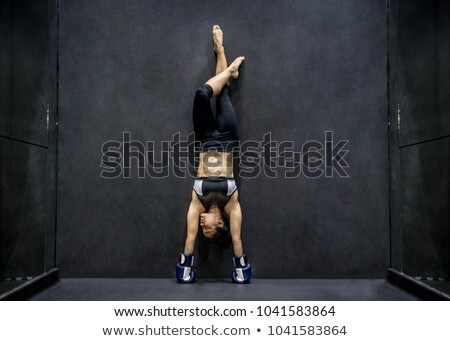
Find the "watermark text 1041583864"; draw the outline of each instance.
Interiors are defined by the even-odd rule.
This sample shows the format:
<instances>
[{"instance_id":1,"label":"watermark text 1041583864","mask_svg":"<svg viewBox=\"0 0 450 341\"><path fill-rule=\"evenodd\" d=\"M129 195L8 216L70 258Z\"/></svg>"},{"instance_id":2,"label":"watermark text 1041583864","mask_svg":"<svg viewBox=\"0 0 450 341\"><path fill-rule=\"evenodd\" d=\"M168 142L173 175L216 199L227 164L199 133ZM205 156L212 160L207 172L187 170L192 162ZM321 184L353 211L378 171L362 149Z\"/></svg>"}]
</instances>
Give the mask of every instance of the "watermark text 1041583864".
<instances>
[{"instance_id":1,"label":"watermark text 1041583864","mask_svg":"<svg viewBox=\"0 0 450 341\"><path fill-rule=\"evenodd\" d=\"M301 175L312 179L322 177L350 177L347 171L350 167L344 158L350 150L344 149L349 140L342 139L333 141L333 131L325 131L323 140L307 140L300 148L296 148L294 141L290 140L276 141L270 132L265 133L260 140L244 140L234 144L233 151L239 161L239 178L253 178L263 175L270 178L295 178ZM179 132L173 134L170 140L160 141L159 146L152 140L143 142L131 139L131 132L123 132L122 140L114 140L106 141L101 147L101 177L111 179L120 177L125 178L131 178L134 174L139 178L165 178L171 175L182 178L195 176L192 171L199 162L198 153L200 144L192 133L183 138ZM204 157L202 162L208 162L208 166L224 162L218 157L213 157L208 159ZM132 165L136 168L133 172Z\"/></svg>"}]
</instances>

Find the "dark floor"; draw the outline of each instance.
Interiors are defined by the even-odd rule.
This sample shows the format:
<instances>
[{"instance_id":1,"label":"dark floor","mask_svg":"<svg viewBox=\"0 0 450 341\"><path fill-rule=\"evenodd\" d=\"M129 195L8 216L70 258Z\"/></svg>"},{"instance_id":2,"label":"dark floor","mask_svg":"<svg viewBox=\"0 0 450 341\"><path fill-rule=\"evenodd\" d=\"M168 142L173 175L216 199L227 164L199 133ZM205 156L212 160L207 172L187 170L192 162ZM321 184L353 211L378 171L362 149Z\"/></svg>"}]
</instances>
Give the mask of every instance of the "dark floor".
<instances>
[{"instance_id":1,"label":"dark floor","mask_svg":"<svg viewBox=\"0 0 450 341\"><path fill-rule=\"evenodd\" d=\"M132 278L113 279L109 278L87 278L69 279L62 279L53 286L32 297L31 300L141 300L164 301L181 300L200 300L204 301L211 300L347 300L418 300L416 297L388 283L383 279L256 279L247 285L235 285L230 280L212 279L199 281L190 285L179 284L173 279L154 279Z\"/></svg>"},{"instance_id":2,"label":"dark floor","mask_svg":"<svg viewBox=\"0 0 450 341\"><path fill-rule=\"evenodd\" d=\"M27 282L29 281L25 280L8 280L10 281L4 280L0 280L0 296L12 290L17 287L18 287Z\"/></svg>"},{"instance_id":3,"label":"dark floor","mask_svg":"<svg viewBox=\"0 0 450 341\"><path fill-rule=\"evenodd\" d=\"M450 295L450 281L436 281L425 280L423 283L440 291L448 295Z\"/></svg>"}]
</instances>

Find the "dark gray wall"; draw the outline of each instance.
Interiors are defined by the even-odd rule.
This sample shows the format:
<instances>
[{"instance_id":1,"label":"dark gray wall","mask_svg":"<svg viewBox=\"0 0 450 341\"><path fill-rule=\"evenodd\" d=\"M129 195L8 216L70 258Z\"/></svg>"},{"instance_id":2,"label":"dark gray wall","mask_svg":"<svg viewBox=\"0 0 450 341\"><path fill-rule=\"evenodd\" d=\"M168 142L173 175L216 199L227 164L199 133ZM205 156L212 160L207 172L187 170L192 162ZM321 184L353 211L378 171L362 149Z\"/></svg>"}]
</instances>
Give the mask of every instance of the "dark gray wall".
<instances>
[{"instance_id":1,"label":"dark gray wall","mask_svg":"<svg viewBox=\"0 0 450 341\"><path fill-rule=\"evenodd\" d=\"M398 36L396 49L398 49L395 72L397 72L396 85L402 90L402 96L398 102L402 115L400 145L403 146L431 139L450 135L450 116L447 111L450 106L450 66L448 62L450 57L448 40L450 32L450 7L446 0L438 0L418 1L398 1L398 17L397 22Z\"/></svg>"},{"instance_id":2,"label":"dark gray wall","mask_svg":"<svg viewBox=\"0 0 450 341\"><path fill-rule=\"evenodd\" d=\"M12 98L11 93L12 81L11 77L12 69L12 16L11 1L4 1L0 3L0 46L3 46L0 50L0 63L2 70L2 75L0 78L0 108L1 112L0 119L0 127L4 129L7 127Z\"/></svg>"},{"instance_id":3,"label":"dark gray wall","mask_svg":"<svg viewBox=\"0 0 450 341\"><path fill-rule=\"evenodd\" d=\"M0 273L0 279L34 276L54 267L55 262L56 168L56 105L57 11L57 1L39 0L0 1L0 67L2 74L0 78Z\"/></svg>"},{"instance_id":4,"label":"dark gray wall","mask_svg":"<svg viewBox=\"0 0 450 341\"><path fill-rule=\"evenodd\" d=\"M46 191L47 181L46 177L47 167L47 149L1 137L0 142L0 169L1 201L0 212L1 216L0 237L0 278L21 277L32 276L40 274L44 271L46 211Z\"/></svg>"},{"instance_id":5,"label":"dark gray wall","mask_svg":"<svg viewBox=\"0 0 450 341\"><path fill-rule=\"evenodd\" d=\"M2 66L1 95L2 113L0 121L0 135L26 141L46 147L48 145L46 125L46 105L53 100L55 88L54 80L56 69L56 59L50 56L53 51L56 38L52 39L50 31L56 21L51 15L56 10L49 10L49 6L56 6L50 1L44 1L21 0L17 1L2 1L2 21L1 25L2 33L2 51L0 55Z\"/></svg>"},{"instance_id":6,"label":"dark gray wall","mask_svg":"<svg viewBox=\"0 0 450 341\"><path fill-rule=\"evenodd\" d=\"M448 181L450 173L450 138L436 140L426 143L417 144L400 150L400 161L402 204L401 215L402 241L402 271L413 276L434 277L446 278L450 277L449 254L450 247L449 242L449 186Z\"/></svg>"},{"instance_id":7,"label":"dark gray wall","mask_svg":"<svg viewBox=\"0 0 450 341\"><path fill-rule=\"evenodd\" d=\"M412 276L434 278L450 278L450 225L449 212L450 128L450 50L450 2L443 0L425 1L415 0L392 1L390 32L390 103L392 128L390 132L391 180L391 201L392 267ZM400 124L398 124L398 109L400 109Z\"/></svg>"},{"instance_id":8,"label":"dark gray wall","mask_svg":"<svg viewBox=\"0 0 450 341\"><path fill-rule=\"evenodd\" d=\"M307 140L323 140L325 130L333 130L335 141L347 139L349 178L340 177L309 179L301 175L295 179L259 177L239 180L240 198L244 216L243 229L244 246L254 266L255 277L384 277L389 257L387 133L386 14L385 1L177 1L72 1L62 0L60 15L60 115L57 261L63 277L144 277L173 276L178 252L182 250L186 215L194 179L171 176L163 179L137 179L135 168L130 179L105 179L100 177L101 145L108 140L121 140L123 131L131 132L133 139L141 141L153 140L158 144L180 130L183 137L192 131L192 102L195 89L213 75L215 62L211 37L212 25L218 23L223 28L227 56L230 62L239 55L247 56L233 99L237 111L241 138L260 141L265 132L271 131L274 140L294 140L297 152ZM231 269L231 250L221 251L211 247L208 262L198 261L199 277L228 277Z\"/></svg>"}]
</instances>

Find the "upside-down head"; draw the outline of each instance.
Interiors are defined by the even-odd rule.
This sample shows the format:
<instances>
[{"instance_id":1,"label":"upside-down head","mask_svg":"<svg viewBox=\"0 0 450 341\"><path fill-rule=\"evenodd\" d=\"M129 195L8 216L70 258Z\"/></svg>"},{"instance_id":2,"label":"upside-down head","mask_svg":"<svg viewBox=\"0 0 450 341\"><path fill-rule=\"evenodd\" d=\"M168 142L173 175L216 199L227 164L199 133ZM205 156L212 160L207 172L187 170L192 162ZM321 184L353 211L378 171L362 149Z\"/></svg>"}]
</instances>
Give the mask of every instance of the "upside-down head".
<instances>
[{"instance_id":1,"label":"upside-down head","mask_svg":"<svg viewBox=\"0 0 450 341\"><path fill-rule=\"evenodd\" d=\"M219 213L215 212L200 213L200 226L205 237L210 243L218 244L222 248L226 248L230 245L231 241L230 229L229 224L228 218L223 211Z\"/></svg>"}]
</instances>

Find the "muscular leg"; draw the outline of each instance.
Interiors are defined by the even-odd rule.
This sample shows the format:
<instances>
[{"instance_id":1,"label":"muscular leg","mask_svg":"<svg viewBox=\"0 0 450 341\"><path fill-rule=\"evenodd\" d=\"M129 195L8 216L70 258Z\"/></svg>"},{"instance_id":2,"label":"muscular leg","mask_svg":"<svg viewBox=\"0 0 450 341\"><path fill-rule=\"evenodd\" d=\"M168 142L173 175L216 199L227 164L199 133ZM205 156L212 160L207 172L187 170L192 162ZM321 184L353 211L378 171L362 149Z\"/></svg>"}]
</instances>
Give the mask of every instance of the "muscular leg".
<instances>
[{"instance_id":1,"label":"muscular leg","mask_svg":"<svg viewBox=\"0 0 450 341\"><path fill-rule=\"evenodd\" d=\"M237 140L237 127L235 113L230 98L228 81L230 77L237 78L239 74L238 69L245 58L243 56L236 58L232 64L228 67L223 46L223 33L219 26L215 25L213 28L214 49L217 54L216 75L203 84L197 89L194 104L194 129L200 139L206 131L217 129L222 132L227 131L231 133L230 137ZM210 104L209 98L216 95L220 95L217 98L217 110L216 121L214 119Z\"/></svg>"},{"instance_id":2,"label":"muscular leg","mask_svg":"<svg viewBox=\"0 0 450 341\"><path fill-rule=\"evenodd\" d=\"M240 65L243 61L245 57L241 56L234 60L233 63L224 70L207 81L206 84L210 85L212 87L214 96L220 93L220 92L225 84L226 84L230 77L237 78L238 76L238 69Z\"/></svg>"},{"instance_id":3,"label":"muscular leg","mask_svg":"<svg viewBox=\"0 0 450 341\"><path fill-rule=\"evenodd\" d=\"M239 140L238 134L236 114L230 97L230 89L229 85L225 85L217 97L216 106L216 126L219 132L224 133L228 133L230 138L234 140Z\"/></svg>"},{"instance_id":4,"label":"muscular leg","mask_svg":"<svg viewBox=\"0 0 450 341\"><path fill-rule=\"evenodd\" d=\"M246 57L242 56L236 58L230 66L227 66L227 63L224 51L223 42L223 33L218 25L213 25L213 31L214 49L216 53L217 57L216 68L216 75L207 81L206 83L212 87L213 91L213 96L218 95L221 91L224 85L229 83L230 77L237 78L239 74L238 69L240 65Z\"/></svg>"},{"instance_id":5,"label":"muscular leg","mask_svg":"<svg viewBox=\"0 0 450 341\"><path fill-rule=\"evenodd\" d=\"M210 99L212 96L212 88L206 84L202 84L196 89L193 106L193 120L194 130L198 139L200 140L205 137L208 132L213 131L216 127L214 117L210 103Z\"/></svg>"},{"instance_id":6,"label":"muscular leg","mask_svg":"<svg viewBox=\"0 0 450 341\"><path fill-rule=\"evenodd\" d=\"M216 54L216 75L220 73L228 67L224 49L223 42L223 33L219 25L214 25L213 28L213 32L212 30L214 45L214 50ZM230 81L228 80L226 84L230 85Z\"/></svg>"}]
</instances>

